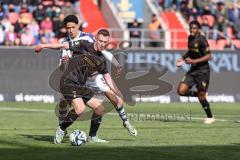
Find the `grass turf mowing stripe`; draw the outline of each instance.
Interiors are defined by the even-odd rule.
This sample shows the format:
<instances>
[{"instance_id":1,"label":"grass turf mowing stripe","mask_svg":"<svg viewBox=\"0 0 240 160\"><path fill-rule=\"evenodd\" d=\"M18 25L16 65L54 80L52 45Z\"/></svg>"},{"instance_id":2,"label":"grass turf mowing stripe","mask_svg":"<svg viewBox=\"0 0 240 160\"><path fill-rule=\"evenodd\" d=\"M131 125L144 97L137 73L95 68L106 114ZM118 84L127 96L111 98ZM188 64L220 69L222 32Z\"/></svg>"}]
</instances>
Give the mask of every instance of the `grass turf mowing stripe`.
<instances>
[{"instance_id":1,"label":"grass turf mowing stripe","mask_svg":"<svg viewBox=\"0 0 240 160\"><path fill-rule=\"evenodd\" d=\"M43 109L34 109L24 108L8 107L0 107L0 110L3 111L17 111L32 112L42 112L53 113L54 111L55 110ZM198 117L191 117L191 119L198 120L204 120L204 118ZM232 120L220 119L216 119L216 121L220 121L224 122L229 121L234 121ZM107 115L114 116L118 116L118 113L107 113ZM129 116L133 116L138 114L139 113L128 113ZM140 117L141 116L146 115L144 114L139 114ZM215 115L218 116L220 115ZM222 116L224 116L223 114Z\"/></svg>"}]
</instances>

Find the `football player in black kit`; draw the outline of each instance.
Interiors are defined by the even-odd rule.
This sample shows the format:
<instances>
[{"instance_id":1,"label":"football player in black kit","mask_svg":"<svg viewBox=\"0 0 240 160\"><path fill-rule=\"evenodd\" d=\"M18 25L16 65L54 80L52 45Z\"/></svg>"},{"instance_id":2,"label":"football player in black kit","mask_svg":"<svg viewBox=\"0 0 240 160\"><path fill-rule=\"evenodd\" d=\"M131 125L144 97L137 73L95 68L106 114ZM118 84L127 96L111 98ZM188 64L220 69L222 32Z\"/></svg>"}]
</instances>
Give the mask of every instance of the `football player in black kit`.
<instances>
[{"instance_id":1,"label":"football player in black kit","mask_svg":"<svg viewBox=\"0 0 240 160\"><path fill-rule=\"evenodd\" d=\"M113 96L113 92L106 83L104 79L102 74L97 74L89 77L86 83L88 87L92 88L95 91L99 92L105 95L110 101L114 106L120 117L123 123L123 125L132 136L137 136L137 131L134 127L129 121L124 108L123 100L115 95ZM59 41L61 44L69 42L75 42L79 40L85 40L91 43L96 43L96 37L89 33L78 31L78 18L74 15L68 15L64 20L64 22L68 35L64 38ZM89 133L88 142L93 143L106 143L109 141L99 138L97 135L100 125L102 121L102 117L96 116L93 112ZM67 108L68 104L62 96L58 105L59 112L58 119L60 125L64 119L67 115ZM63 49L62 47L61 52L60 66L63 71L66 63L67 65L67 60L71 58L75 55L73 50L72 52L68 49ZM110 52L103 50L99 56L103 56L109 61L117 68L117 74L119 74L121 70L121 66ZM59 45L51 44L41 44L35 47L35 52L39 53L45 48L55 49L59 49ZM84 47L80 53L78 54L82 54L86 52L84 50L89 48ZM102 34L104 30L104 35L109 34L107 30L103 29ZM50 82L54 82L54 80ZM67 133L67 129L65 132Z\"/></svg>"},{"instance_id":2,"label":"football player in black kit","mask_svg":"<svg viewBox=\"0 0 240 160\"><path fill-rule=\"evenodd\" d=\"M67 64L60 81L60 91L66 100L73 106L73 111L69 112L66 118L63 122L58 125L54 139L55 144L60 144L64 138L65 130L84 112L85 104L93 110L96 115L101 116L103 113L104 108L101 103L100 99L94 98L94 93L93 89L88 87L86 84L87 79L97 74L102 74L107 84L116 96L122 97L121 93L115 85L110 76L107 69L106 64L105 58L102 53L109 41L110 36L108 31L102 28L97 34L96 41L95 43L91 43L87 41L83 40L74 41L61 44L45 44L47 48L51 48L60 49L58 48L70 49L73 53L72 57Z\"/></svg>"},{"instance_id":3,"label":"football player in black kit","mask_svg":"<svg viewBox=\"0 0 240 160\"><path fill-rule=\"evenodd\" d=\"M176 66L179 67L183 65L184 63L189 64L191 65L190 69L183 78L178 87L178 94L181 96L198 97L198 99L202 106L207 116L204 121L205 124L211 124L216 121L212 114L209 103L206 98L206 94L209 86L210 74L210 68L208 62L211 58L211 54L210 50L209 45L205 37L200 33L201 25L196 21L191 21L189 25L190 30L190 34L188 38L188 50L181 58L176 61ZM195 91L191 88L195 85L196 85L197 91Z\"/></svg>"}]
</instances>

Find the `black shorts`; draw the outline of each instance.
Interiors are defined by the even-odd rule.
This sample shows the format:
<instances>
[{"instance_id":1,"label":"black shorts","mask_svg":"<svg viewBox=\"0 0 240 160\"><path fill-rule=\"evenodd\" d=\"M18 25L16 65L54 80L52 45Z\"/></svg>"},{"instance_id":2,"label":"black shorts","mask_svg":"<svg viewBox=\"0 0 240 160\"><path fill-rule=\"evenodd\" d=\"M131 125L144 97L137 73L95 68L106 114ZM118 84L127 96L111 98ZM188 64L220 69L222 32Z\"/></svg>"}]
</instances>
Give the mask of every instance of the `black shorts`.
<instances>
[{"instance_id":1,"label":"black shorts","mask_svg":"<svg viewBox=\"0 0 240 160\"><path fill-rule=\"evenodd\" d=\"M60 86L60 90L65 99L71 104L72 100L78 98L82 98L85 104L94 96L94 91L92 89L85 86L80 86L73 83L65 83L62 81Z\"/></svg>"},{"instance_id":2,"label":"black shorts","mask_svg":"<svg viewBox=\"0 0 240 160\"><path fill-rule=\"evenodd\" d=\"M210 69L206 68L204 69L190 69L183 78L181 82L182 83L186 84L189 88L193 87L196 83L196 87L198 91L202 91L207 92L209 86L210 78Z\"/></svg>"}]
</instances>

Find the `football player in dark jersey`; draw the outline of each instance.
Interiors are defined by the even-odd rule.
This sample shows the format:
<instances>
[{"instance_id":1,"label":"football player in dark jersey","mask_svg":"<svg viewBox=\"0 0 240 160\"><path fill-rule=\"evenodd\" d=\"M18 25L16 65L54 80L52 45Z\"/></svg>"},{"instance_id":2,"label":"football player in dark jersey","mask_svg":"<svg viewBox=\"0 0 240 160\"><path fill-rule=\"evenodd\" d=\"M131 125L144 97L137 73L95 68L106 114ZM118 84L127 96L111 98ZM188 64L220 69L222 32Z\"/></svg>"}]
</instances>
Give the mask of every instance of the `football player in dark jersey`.
<instances>
[{"instance_id":1,"label":"football player in dark jersey","mask_svg":"<svg viewBox=\"0 0 240 160\"><path fill-rule=\"evenodd\" d=\"M209 103L206 98L207 91L209 86L210 76L210 69L208 61L211 60L211 54L210 50L209 45L205 37L200 33L201 25L196 21L191 21L189 25L190 30L190 34L188 38L188 51L181 58L176 61L176 66L179 67L185 63L191 65L190 69L183 78L178 87L178 94L181 96L198 97L198 99L202 106L207 116L207 117L204 121L205 124L211 124L216 121L212 114ZM196 85L197 91L195 91L191 88L195 85Z\"/></svg>"}]
</instances>

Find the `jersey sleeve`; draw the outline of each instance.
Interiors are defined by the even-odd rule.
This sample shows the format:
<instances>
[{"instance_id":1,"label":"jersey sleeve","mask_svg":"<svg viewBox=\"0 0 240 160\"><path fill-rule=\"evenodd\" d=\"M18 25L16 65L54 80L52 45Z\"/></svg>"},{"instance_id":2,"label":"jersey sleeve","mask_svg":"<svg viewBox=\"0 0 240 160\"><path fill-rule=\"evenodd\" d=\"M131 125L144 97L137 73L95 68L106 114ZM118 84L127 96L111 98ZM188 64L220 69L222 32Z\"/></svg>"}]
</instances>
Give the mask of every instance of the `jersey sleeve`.
<instances>
[{"instance_id":1,"label":"jersey sleeve","mask_svg":"<svg viewBox=\"0 0 240 160\"><path fill-rule=\"evenodd\" d=\"M113 61L113 57L112 53L109 52L105 50L103 51L102 52L103 56L108 60L111 62Z\"/></svg>"},{"instance_id":2,"label":"jersey sleeve","mask_svg":"<svg viewBox=\"0 0 240 160\"><path fill-rule=\"evenodd\" d=\"M94 43L96 41L93 35L89 33L85 32L81 32L81 34L79 38L81 40L85 40L91 43Z\"/></svg>"},{"instance_id":3,"label":"jersey sleeve","mask_svg":"<svg viewBox=\"0 0 240 160\"><path fill-rule=\"evenodd\" d=\"M186 52L186 53L182 55L182 59L184 59L184 60L189 57L189 51Z\"/></svg>"}]
</instances>

